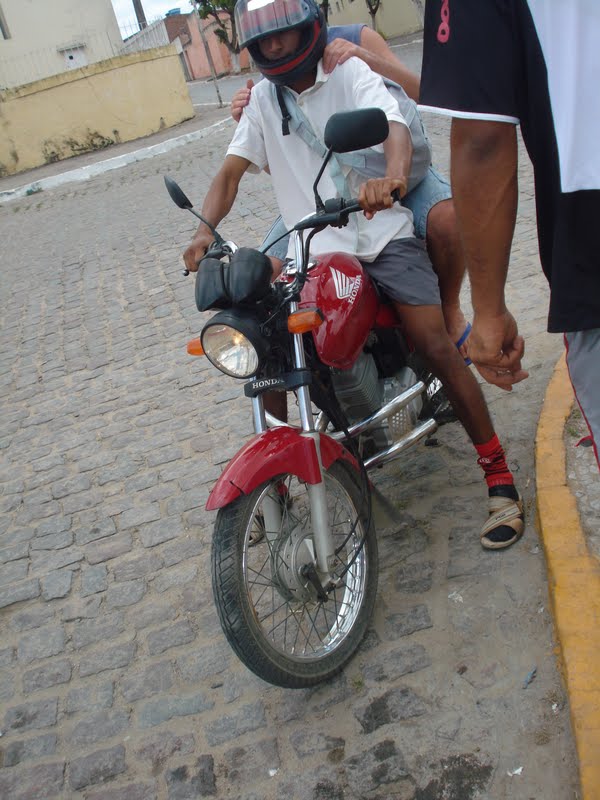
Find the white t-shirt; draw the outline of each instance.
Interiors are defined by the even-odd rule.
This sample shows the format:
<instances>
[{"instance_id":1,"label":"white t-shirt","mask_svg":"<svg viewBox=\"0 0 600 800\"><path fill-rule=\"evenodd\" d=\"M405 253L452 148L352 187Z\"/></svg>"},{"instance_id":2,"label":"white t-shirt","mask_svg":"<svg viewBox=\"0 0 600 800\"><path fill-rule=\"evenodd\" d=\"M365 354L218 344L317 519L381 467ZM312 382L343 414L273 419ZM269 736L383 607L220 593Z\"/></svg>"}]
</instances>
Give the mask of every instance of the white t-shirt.
<instances>
[{"instance_id":1,"label":"white t-shirt","mask_svg":"<svg viewBox=\"0 0 600 800\"><path fill-rule=\"evenodd\" d=\"M239 156L251 162L250 171L259 172L268 165L278 205L285 225L290 228L305 216L315 212L313 184L322 162L321 158L293 130L285 137L282 133L282 116L272 84L263 79L252 90L250 102L245 110L226 154ZM315 85L294 97L319 140L323 141L326 124L332 113L377 106L385 111L388 120L406 124L395 101L385 87L383 80L359 59L353 57L327 74L319 61ZM391 240L414 237L412 213L395 202L393 207L377 213L369 222L361 212L351 215L349 225L340 229L330 227L315 235L311 242L311 253L315 255L331 251L348 252L365 261L373 261ZM340 196L327 169L317 186L323 200ZM350 168L344 169L351 194L356 197L363 178ZM293 256L292 241L287 256ZM383 152L381 144L373 149Z\"/></svg>"},{"instance_id":2,"label":"white t-shirt","mask_svg":"<svg viewBox=\"0 0 600 800\"><path fill-rule=\"evenodd\" d=\"M600 0L528 0L547 68L549 89L560 161L562 192L600 189L600 102L598 96L600 77Z\"/></svg>"}]
</instances>

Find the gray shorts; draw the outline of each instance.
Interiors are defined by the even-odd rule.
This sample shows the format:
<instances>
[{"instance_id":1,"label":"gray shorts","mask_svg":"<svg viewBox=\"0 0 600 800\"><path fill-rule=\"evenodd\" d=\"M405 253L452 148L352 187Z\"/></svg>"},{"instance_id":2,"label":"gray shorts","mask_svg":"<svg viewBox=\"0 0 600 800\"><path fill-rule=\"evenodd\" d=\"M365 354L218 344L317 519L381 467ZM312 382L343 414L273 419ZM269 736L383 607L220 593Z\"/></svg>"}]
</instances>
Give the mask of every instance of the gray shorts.
<instances>
[{"instance_id":1,"label":"gray shorts","mask_svg":"<svg viewBox=\"0 0 600 800\"><path fill-rule=\"evenodd\" d=\"M406 238L391 241L373 262L360 262L382 292L390 299L403 304L416 306L427 305L440 305L440 296L437 276L434 271L423 241L415 238Z\"/></svg>"},{"instance_id":2,"label":"gray shorts","mask_svg":"<svg viewBox=\"0 0 600 800\"><path fill-rule=\"evenodd\" d=\"M567 350L567 366L576 397L591 433L596 457L600 466L599 454L600 440L600 328L570 332L564 334L565 343Z\"/></svg>"},{"instance_id":3,"label":"gray shorts","mask_svg":"<svg viewBox=\"0 0 600 800\"><path fill-rule=\"evenodd\" d=\"M409 192L403 199L402 204L412 211L416 236L422 239L426 236L427 217L431 208L440 202L452 197L450 184L431 166L428 172L422 181ZM261 246L262 248L285 233L286 229L280 216L278 217L267 234ZM286 260L288 244L288 237L284 237L282 240L272 245L266 254L282 261Z\"/></svg>"}]
</instances>

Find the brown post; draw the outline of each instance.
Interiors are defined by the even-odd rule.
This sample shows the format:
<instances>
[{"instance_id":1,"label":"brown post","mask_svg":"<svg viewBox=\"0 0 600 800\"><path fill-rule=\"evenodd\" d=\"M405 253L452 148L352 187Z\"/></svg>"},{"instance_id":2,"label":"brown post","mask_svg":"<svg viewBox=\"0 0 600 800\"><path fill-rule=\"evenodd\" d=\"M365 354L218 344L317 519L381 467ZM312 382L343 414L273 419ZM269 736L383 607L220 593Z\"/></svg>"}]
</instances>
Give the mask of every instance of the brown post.
<instances>
[{"instance_id":1,"label":"brown post","mask_svg":"<svg viewBox=\"0 0 600 800\"><path fill-rule=\"evenodd\" d=\"M202 23L203 21L200 17L198 7L198 0L192 0L195 9L197 13L197 20L199 32L203 43L212 78L217 95L219 108L223 108L224 104L222 100L218 83L216 71L209 45L205 35Z\"/></svg>"},{"instance_id":2,"label":"brown post","mask_svg":"<svg viewBox=\"0 0 600 800\"><path fill-rule=\"evenodd\" d=\"M141 0L133 0L133 4L140 31L148 25L145 15Z\"/></svg>"}]
</instances>

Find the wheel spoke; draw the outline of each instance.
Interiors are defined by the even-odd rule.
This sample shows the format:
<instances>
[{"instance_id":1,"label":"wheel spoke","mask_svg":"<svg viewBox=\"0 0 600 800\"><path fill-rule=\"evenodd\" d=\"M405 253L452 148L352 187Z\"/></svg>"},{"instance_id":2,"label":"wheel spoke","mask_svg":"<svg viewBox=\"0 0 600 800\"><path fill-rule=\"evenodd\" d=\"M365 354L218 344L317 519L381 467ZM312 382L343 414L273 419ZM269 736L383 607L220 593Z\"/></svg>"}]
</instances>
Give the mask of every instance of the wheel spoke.
<instances>
[{"instance_id":1,"label":"wheel spoke","mask_svg":"<svg viewBox=\"0 0 600 800\"><path fill-rule=\"evenodd\" d=\"M246 591L260 629L271 645L289 657L315 660L337 648L351 630L362 603L365 587L366 565L360 555L344 578L343 583L333 589L327 602L318 602L313 587L300 577L302 567L309 563L314 551L309 501L305 485L291 475L265 488L253 510L244 539L244 558ZM357 511L345 488L339 481L328 476L326 480L329 524L339 561L337 569L341 572L354 556L363 535L362 522L355 524ZM281 505L279 530L267 531L264 520L273 518L266 514L264 503L279 498ZM249 547L250 531L258 528L264 537Z\"/></svg>"},{"instance_id":2,"label":"wheel spoke","mask_svg":"<svg viewBox=\"0 0 600 800\"><path fill-rule=\"evenodd\" d=\"M271 617L275 617L280 609L287 607L289 607L289 603L286 599L277 606L272 608L261 617L259 617L259 622L263 623L263 622ZM290 609L290 613L282 620L269 629L268 633L271 634L282 624L284 623L285 619L291 615L293 616L293 611Z\"/></svg>"}]
</instances>

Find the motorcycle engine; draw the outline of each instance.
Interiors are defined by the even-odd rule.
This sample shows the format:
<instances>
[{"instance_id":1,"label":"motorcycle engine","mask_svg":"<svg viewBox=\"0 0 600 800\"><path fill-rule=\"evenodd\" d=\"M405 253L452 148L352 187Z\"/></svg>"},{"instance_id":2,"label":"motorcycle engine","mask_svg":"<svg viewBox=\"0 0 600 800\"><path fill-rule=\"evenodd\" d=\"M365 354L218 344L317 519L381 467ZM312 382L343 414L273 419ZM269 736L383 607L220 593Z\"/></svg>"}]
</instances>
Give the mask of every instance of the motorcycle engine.
<instances>
[{"instance_id":1,"label":"motorcycle engine","mask_svg":"<svg viewBox=\"0 0 600 800\"><path fill-rule=\"evenodd\" d=\"M388 426L393 442L406 434L415 427L423 405L422 395L419 395L406 406L393 414L388 420ZM418 382L417 374L409 367L405 365L397 374L390 378L386 378L384 382L384 403L389 402Z\"/></svg>"},{"instance_id":2,"label":"motorcycle engine","mask_svg":"<svg viewBox=\"0 0 600 800\"><path fill-rule=\"evenodd\" d=\"M368 354L363 351L351 368L343 370L331 369L332 381L337 399L348 420L352 423L359 421L377 411L383 403L383 385L379 378L376 365L372 355Z\"/></svg>"},{"instance_id":3,"label":"motorcycle engine","mask_svg":"<svg viewBox=\"0 0 600 800\"><path fill-rule=\"evenodd\" d=\"M380 379L373 356L363 351L352 367L346 370L331 369L332 382L339 403L350 423L355 423L374 413L383 405L396 397L417 382L417 377L413 370L406 366L402 367L394 376ZM422 400L419 396L407 406L394 414L381 426L368 432L364 437L371 442L368 450L379 450L387 448L415 427L422 405Z\"/></svg>"}]
</instances>

